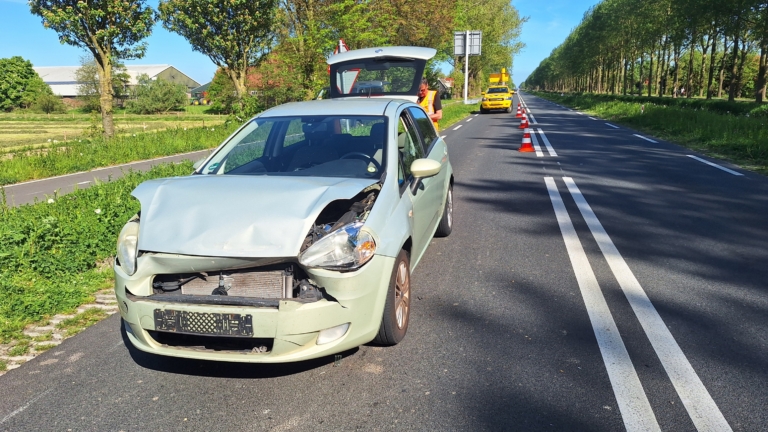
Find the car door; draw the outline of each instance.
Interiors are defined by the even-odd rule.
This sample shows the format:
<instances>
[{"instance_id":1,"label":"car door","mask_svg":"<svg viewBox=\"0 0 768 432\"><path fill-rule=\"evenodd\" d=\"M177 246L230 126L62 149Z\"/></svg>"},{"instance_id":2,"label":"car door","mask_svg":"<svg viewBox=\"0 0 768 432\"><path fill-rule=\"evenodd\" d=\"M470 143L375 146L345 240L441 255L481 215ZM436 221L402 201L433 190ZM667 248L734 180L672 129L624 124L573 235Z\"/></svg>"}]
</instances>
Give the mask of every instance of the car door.
<instances>
[{"instance_id":1,"label":"car door","mask_svg":"<svg viewBox=\"0 0 768 432\"><path fill-rule=\"evenodd\" d=\"M398 144L401 162L405 180L403 193L408 195L412 203L413 213L412 218L413 228L412 239L413 237L412 263L418 262L423 254L434 232L435 195L434 178L423 179L418 189L414 192L410 186L414 180L410 168L413 161L424 157L424 148L420 134L415 123L407 108L399 115L398 136Z\"/></svg>"},{"instance_id":2,"label":"car door","mask_svg":"<svg viewBox=\"0 0 768 432\"><path fill-rule=\"evenodd\" d=\"M425 153L425 158L435 160L441 164L441 170L437 175L423 180L425 187L425 194L429 200L430 212L432 218L429 223L429 236L433 235L439 222L444 202L447 192L449 170L447 169L448 159L448 155L447 148L444 141L439 138L432 122L422 108L418 107L411 107L407 109L419 132Z\"/></svg>"}]
</instances>

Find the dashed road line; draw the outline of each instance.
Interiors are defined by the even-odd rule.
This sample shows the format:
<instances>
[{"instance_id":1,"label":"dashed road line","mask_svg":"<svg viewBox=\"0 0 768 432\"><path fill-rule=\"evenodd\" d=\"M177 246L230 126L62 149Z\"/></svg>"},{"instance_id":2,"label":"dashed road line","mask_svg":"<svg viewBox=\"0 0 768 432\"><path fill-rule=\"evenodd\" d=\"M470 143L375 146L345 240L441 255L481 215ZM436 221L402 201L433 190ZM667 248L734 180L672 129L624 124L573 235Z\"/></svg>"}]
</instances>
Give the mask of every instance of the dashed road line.
<instances>
[{"instance_id":1,"label":"dashed road line","mask_svg":"<svg viewBox=\"0 0 768 432\"><path fill-rule=\"evenodd\" d=\"M609 266L646 334L697 430L702 431L732 431L729 425L659 314L636 278L594 213L572 178L562 177Z\"/></svg>"},{"instance_id":2,"label":"dashed road line","mask_svg":"<svg viewBox=\"0 0 768 432\"><path fill-rule=\"evenodd\" d=\"M556 157L558 156L548 139L545 134L543 130L539 128L538 132L541 136L542 140L544 143L551 157Z\"/></svg>"},{"instance_id":3,"label":"dashed road line","mask_svg":"<svg viewBox=\"0 0 768 432\"><path fill-rule=\"evenodd\" d=\"M539 145L538 139L537 139L536 135L535 130L530 134L533 146L537 157L543 157L544 155Z\"/></svg>"},{"instance_id":4,"label":"dashed road line","mask_svg":"<svg viewBox=\"0 0 768 432\"><path fill-rule=\"evenodd\" d=\"M456 127L452 129L453 131L457 130L463 126L464 125L460 125L456 126Z\"/></svg>"},{"instance_id":5,"label":"dashed road line","mask_svg":"<svg viewBox=\"0 0 768 432\"><path fill-rule=\"evenodd\" d=\"M719 165L703 159L693 155L686 155L689 157L706 164L711 166L729 173L736 176L743 176L743 174L729 169Z\"/></svg>"},{"instance_id":6,"label":"dashed road line","mask_svg":"<svg viewBox=\"0 0 768 432\"><path fill-rule=\"evenodd\" d=\"M629 431L661 431L644 390L598 283L597 279L585 253L553 177L545 177L545 181L557 220L588 314L619 408L625 427Z\"/></svg>"},{"instance_id":7,"label":"dashed road line","mask_svg":"<svg viewBox=\"0 0 768 432\"><path fill-rule=\"evenodd\" d=\"M596 118L589 116L587 117L592 120L598 120Z\"/></svg>"},{"instance_id":8,"label":"dashed road line","mask_svg":"<svg viewBox=\"0 0 768 432\"><path fill-rule=\"evenodd\" d=\"M444 135L439 138L444 139L447 137L447 136L448 135Z\"/></svg>"},{"instance_id":9,"label":"dashed road line","mask_svg":"<svg viewBox=\"0 0 768 432\"><path fill-rule=\"evenodd\" d=\"M609 123L604 123L610 127L617 129L619 129L619 127Z\"/></svg>"},{"instance_id":10,"label":"dashed road line","mask_svg":"<svg viewBox=\"0 0 768 432\"><path fill-rule=\"evenodd\" d=\"M471 118L471 117L467 119L466 122L468 122L472 120L473 118Z\"/></svg>"},{"instance_id":11,"label":"dashed road line","mask_svg":"<svg viewBox=\"0 0 768 432\"><path fill-rule=\"evenodd\" d=\"M647 141L654 143L659 143L656 141L638 134L632 134L635 136Z\"/></svg>"}]
</instances>

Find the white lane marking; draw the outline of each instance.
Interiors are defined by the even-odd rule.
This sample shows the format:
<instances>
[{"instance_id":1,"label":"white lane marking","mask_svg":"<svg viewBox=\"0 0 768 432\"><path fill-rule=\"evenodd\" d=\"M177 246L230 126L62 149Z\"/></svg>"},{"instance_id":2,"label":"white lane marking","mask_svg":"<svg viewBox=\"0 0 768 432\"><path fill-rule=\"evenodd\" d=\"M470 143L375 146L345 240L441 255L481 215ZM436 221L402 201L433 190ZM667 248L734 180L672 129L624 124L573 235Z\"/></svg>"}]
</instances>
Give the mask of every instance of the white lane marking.
<instances>
[{"instance_id":1,"label":"white lane marking","mask_svg":"<svg viewBox=\"0 0 768 432\"><path fill-rule=\"evenodd\" d=\"M584 113L580 112L577 111L577 114L582 115L586 115Z\"/></svg>"},{"instance_id":2,"label":"white lane marking","mask_svg":"<svg viewBox=\"0 0 768 432\"><path fill-rule=\"evenodd\" d=\"M661 431L639 379L599 285L557 188L553 177L544 177L556 217L588 314L625 426L628 431Z\"/></svg>"},{"instance_id":3,"label":"white lane marking","mask_svg":"<svg viewBox=\"0 0 768 432\"><path fill-rule=\"evenodd\" d=\"M480 114L476 114L472 117L476 117Z\"/></svg>"},{"instance_id":4,"label":"white lane marking","mask_svg":"<svg viewBox=\"0 0 768 432\"><path fill-rule=\"evenodd\" d=\"M463 126L464 125L458 125L458 126L452 129L452 130L456 131L454 130L457 130Z\"/></svg>"},{"instance_id":5,"label":"white lane marking","mask_svg":"<svg viewBox=\"0 0 768 432\"><path fill-rule=\"evenodd\" d=\"M11 418L27 409L30 405L38 400L48 393L54 389L50 389L41 393L21 407L12 412L7 415L0 421L0 425L4 423Z\"/></svg>"},{"instance_id":6,"label":"white lane marking","mask_svg":"<svg viewBox=\"0 0 768 432\"><path fill-rule=\"evenodd\" d=\"M721 166L693 155L686 155L689 157L716 168L737 176L743 176L743 174L729 169Z\"/></svg>"},{"instance_id":7,"label":"white lane marking","mask_svg":"<svg viewBox=\"0 0 768 432\"><path fill-rule=\"evenodd\" d=\"M448 135L444 135L439 138L444 139L447 137L447 136Z\"/></svg>"},{"instance_id":8,"label":"white lane marking","mask_svg":"<svg viewBox=\"0 0 768 432\"><path fill-rule=\"evenodd\" d=\"M537 157L543 157L544 155L539 145L538 139L537 139L536 135L535 130L532 130L530 135L536 154Z\"/></svg>"},{"instance_id":9,"label":"white lane marking","mask_svg":"<svg viewBox=\"0 0 768 432\"><path fill-rule=\"evenodd\" d=\"M587 117L592 120L598 120L596 118L589 116Z\"/></svg>"},{"instance_id":10,"label":"white lane marking","mask_svg":"<svg viewBox=\"0 0 768 432\"><path fill-rule=\"evenodd\" d=\"M653 305L645 292L571 177L562 177L565 182L581 213L614 275L645 332L698 431L732 431L729 425Z\"/></svg>"},{"instance_id":11,"label":"white lane marking","mask_svg":"<svg viewBox=\"0 0 768 432\"><path fill-rule=\"evenodd\" d=\"M531 123L534 124L538 124L538 123L533 115L529 113L528 116L532 121Z\"/></svg>"},{"instance_id":12,"label":"white lane marking","mask_svg":"<svg viewBox=\"0 0 768 432\"><path fill-rule=\"evenodd\" d=\"M471 121L473 118L469 118L465 121L467 122Z\"/></svg>"},{"instance_id":13,"label":"white lane marking","mask_svg":"<svg viewBox=\"0 0 768 432\"><path fill-rule=\"evenodd\" d=\"M604 123L607 125L613 128L618 129L619 129L619 127L609 123Z\"/></svg>"},{"instance_id":14,"label":"white lane marking","mask_svg":"<svg viewBox=\"0 0 768 432\"><path fill-rule=\"evenodd\" d=\"M543 130L539 128L538 131L541 136L542 140L547 148L548 152L549 152L550 156L554 157L558 156L554 149L550 143Z\"/></svg>"},{"instance_id":15,"label":"white lane marking","mask_svg":"<svg viewBox=\"0 0 768 432\"><path fill-rule=\"evenodd\" d=\"M78 182L77 185L82 185L91 183L91 181L85 181L81 182Z\"/></svg>"},{"instance_id":16,"label":"white lane marking","mask_svg":"<svg viewBox=\"0 0 768 432\"><path fill-rule=\"evenodd\" d=\"M642 139L653 143L657 143L657 141L653 140L638 134L633 134L633 135Z\"/></svg>"}]
</instances>

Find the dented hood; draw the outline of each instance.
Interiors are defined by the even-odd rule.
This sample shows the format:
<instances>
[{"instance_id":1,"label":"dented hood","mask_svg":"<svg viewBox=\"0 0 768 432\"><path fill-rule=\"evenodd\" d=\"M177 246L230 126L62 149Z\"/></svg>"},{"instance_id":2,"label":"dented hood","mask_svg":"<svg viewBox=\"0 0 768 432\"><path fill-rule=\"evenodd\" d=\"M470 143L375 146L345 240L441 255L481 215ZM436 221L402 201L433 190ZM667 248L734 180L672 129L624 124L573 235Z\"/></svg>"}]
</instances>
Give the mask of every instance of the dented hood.
<instances>
[{"instance_id":1,"label":"dented hood","mask_svg":"<svg viewBox=\"0 0 768 432\"><path fill-rule=\"evenodd\" d=\"M205 176L201 175L148 181L139 185L132 193L141 203L139 250L205 256L248 257L284 257L297 256L302 242L318 215L327 204L335 200L351 198L377 181L368 179L358 179L276 176Z\"/></svg>"}]
</instances>

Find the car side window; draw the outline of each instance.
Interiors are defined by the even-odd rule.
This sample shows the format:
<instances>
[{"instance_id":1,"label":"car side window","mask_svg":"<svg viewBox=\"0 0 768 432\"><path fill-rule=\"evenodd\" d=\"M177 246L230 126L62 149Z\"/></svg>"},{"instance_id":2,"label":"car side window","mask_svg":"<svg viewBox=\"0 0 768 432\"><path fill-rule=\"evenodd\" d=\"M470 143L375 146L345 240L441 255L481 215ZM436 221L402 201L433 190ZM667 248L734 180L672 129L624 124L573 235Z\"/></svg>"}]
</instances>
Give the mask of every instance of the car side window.
<instances>
[{"instance_id":1,"label":"car side window","mask_svg":"<svg viewBox=\"0 0 768 432\"><path fill-rule=\"evenodd\" d=\"M426 152L437 137L437 133L431 120L423 110L414 107L408 108L408 109L418 128L422 136L425 149Z\"/></svg>"},{"instance_id":2,"label":"car side window","mask_svg":"<svg viewBox=\"0 0 768 432\"><path fill-rule=\"evenodd\" d=\"M263 155L266 144L272 129L272 123L266 123L260 127L256 122L252 122L252 131L247 135L230 151L225 160L223 169L220 173L226 174L259 158ZM220 166L215 164L208 169L210 173Z\"/></svg>"},{"instance_id":3,"label":"car side window","mask_svg":"<svg viewBox=\"0 0 768 432\"><path fill-rule=\"evenodd\" d=\"M411 176L410 167L413 161L424 157L424 153L419 136L414 125L404 111L400 116L398 127L398 146L400 157L404 172L404 177L408 180Z\"/></svg>"}]
</instances>

